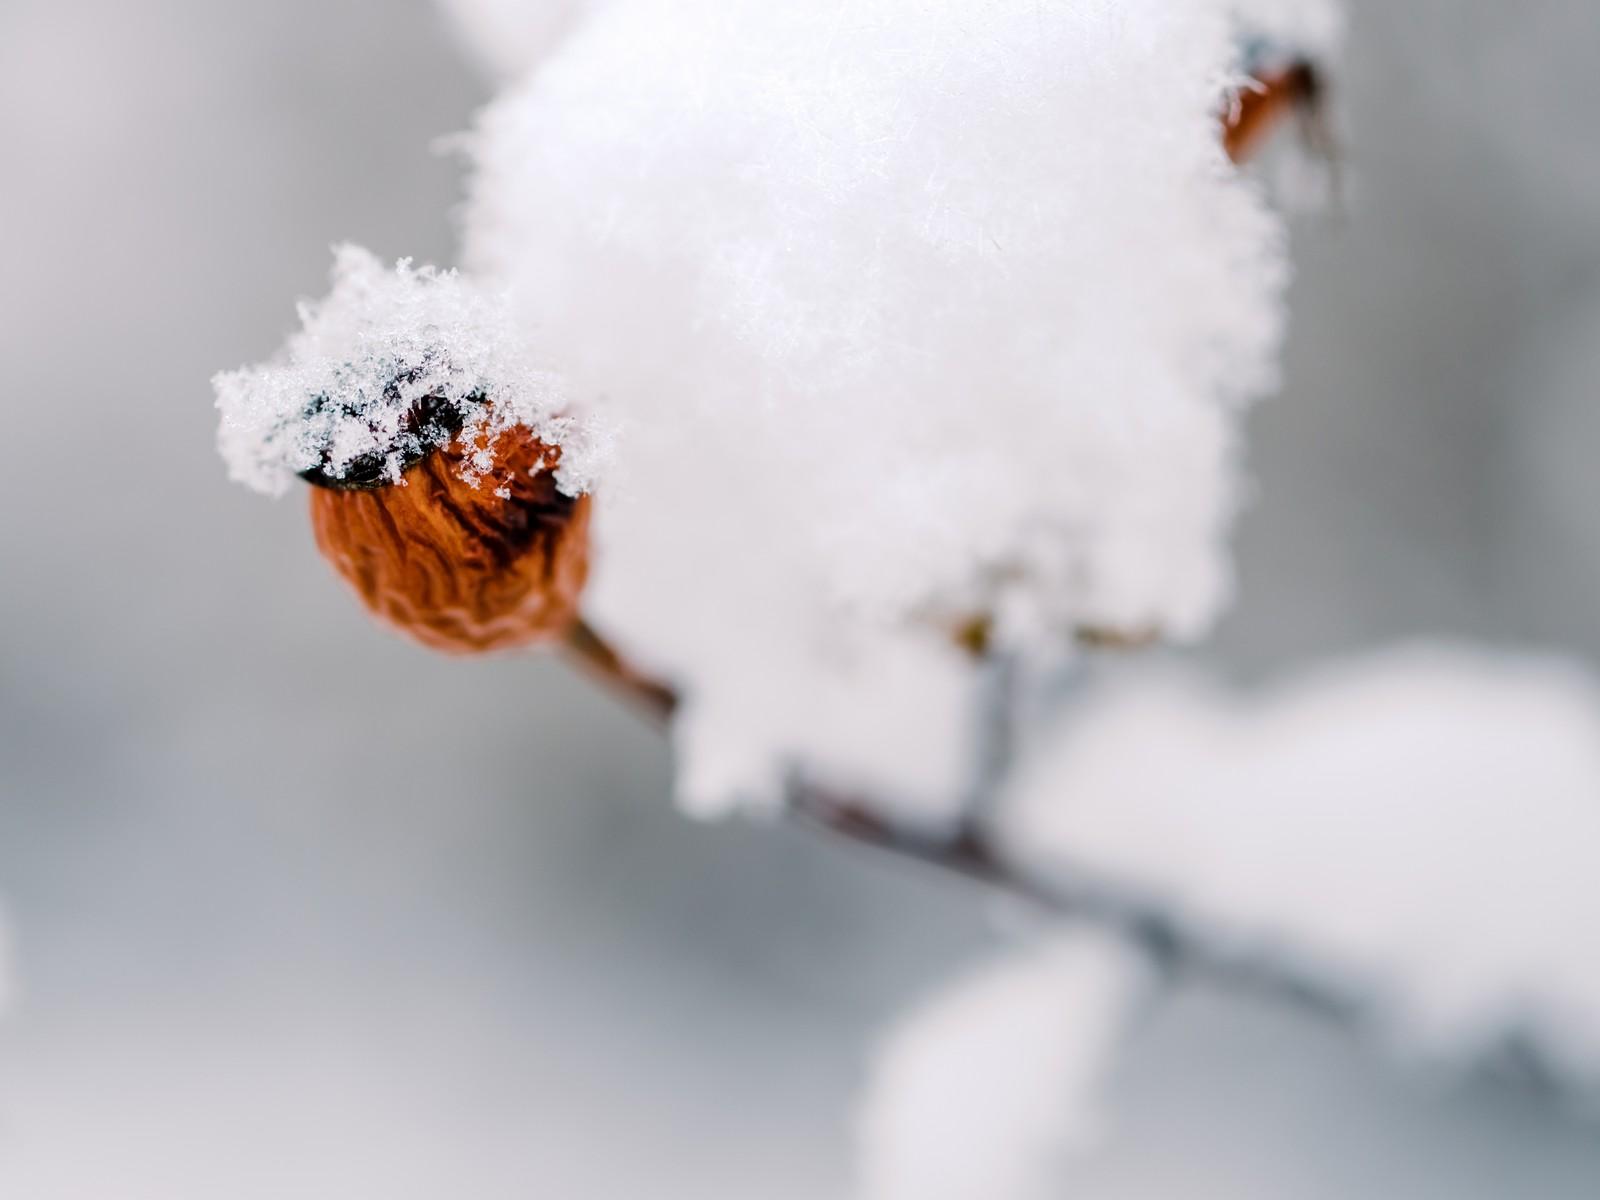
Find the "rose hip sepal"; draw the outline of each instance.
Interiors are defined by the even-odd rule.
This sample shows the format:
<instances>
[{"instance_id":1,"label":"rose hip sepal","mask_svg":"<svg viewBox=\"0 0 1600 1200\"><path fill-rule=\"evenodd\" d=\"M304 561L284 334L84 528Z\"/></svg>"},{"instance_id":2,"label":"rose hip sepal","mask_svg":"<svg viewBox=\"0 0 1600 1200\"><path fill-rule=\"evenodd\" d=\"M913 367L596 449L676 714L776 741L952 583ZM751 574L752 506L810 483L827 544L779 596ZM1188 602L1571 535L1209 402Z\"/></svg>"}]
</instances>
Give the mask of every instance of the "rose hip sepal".
<instances>
[{"instance_id":1,"label":"rose hip sepal","mask_svg":"<svg viewBox=\"0 0 1600 1200\"><path fill-rule=\"evenodd\" d=\"M495 465L491 475L477 480L462 464L475 449L455 437L406 465L398 481L331 479L310 471L312 524L319 549L375 616L427 647L449 653L470 654L529 645L561 636L574 621L587 570L589 496L568 496L558 489L554 473L561 449L544 443L523 426L502 430L488 448Z\"/></svg>"}]
</instances>

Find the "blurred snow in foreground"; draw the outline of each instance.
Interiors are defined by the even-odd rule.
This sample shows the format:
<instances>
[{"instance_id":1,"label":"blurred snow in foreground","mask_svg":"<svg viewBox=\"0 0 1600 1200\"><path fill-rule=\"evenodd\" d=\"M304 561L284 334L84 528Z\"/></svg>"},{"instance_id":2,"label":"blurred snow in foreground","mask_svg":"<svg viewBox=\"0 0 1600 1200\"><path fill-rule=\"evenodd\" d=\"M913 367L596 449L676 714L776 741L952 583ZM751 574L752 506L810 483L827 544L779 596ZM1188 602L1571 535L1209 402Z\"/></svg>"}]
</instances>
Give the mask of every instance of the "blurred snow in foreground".
<instances>
[{"instance_id":1,"label":"blurred snow in foreground","mask_svg":"<svg viewBox=\"0 0 1600 1200\"><path fill-rule=\"evenodd\" d=\"M1331 665L1259 694L1232 694L1191 677L1150 675L1114 686L1066 717L1011 790L1005 820L1007 843L1019 857L1109 879L1181 914L1182 922L1228 942L1255 943L1344 979L1381 1007L1400 1046L1472 1057L1516 1030L1579 1075L1600 1072L1600 957L1589 952L1600 895L1600 691L1593 676L1562 660L1417 645Z\"/></svg>"},{"instance_id":2,"label":"blurred snow in foreground","mask_svg":"<svg viewBox=\"0 0 1600 1200\"><path fill-rule=\"evenodd\" d=\"M1436 1055L1459 1077L1475 1061L1521 1045L1581 1100L1600 1072L1600 959L1591 952L1600 883L1600 686L1565 661L1444 646L1411 646L1328 666L1273 689L1234 694L1192 675L1145 670L1085 697L1011 786L1002 816L1008 849L1023 860L1168 911L1183 936L1281 958L1359 1006L1405 1057ZM949 989L904 1020L880 1052L860 1124L862 1184L871 1200L1023 1200L1056 1195L1092 1141L1139 996L1134 953L1087 934L1023 952Z\"/></svg>"},{"instance_id":3,"label":"blurred snow in foreground","mask_svg":"<svg viewBox=\"0 0 1600 1200\"><path fill-rule=\"evenodd\" d=\"M1134 949L1090 936L1050 943L966 977L906 1017L878 1053L858 1122L863 1193L872 1200L1042 1200L1059 1194L1058 1169L1069 1156L1086 1150L1098 1140L1100 1091L1147 968Z\"/></svg>"}]
</instances>

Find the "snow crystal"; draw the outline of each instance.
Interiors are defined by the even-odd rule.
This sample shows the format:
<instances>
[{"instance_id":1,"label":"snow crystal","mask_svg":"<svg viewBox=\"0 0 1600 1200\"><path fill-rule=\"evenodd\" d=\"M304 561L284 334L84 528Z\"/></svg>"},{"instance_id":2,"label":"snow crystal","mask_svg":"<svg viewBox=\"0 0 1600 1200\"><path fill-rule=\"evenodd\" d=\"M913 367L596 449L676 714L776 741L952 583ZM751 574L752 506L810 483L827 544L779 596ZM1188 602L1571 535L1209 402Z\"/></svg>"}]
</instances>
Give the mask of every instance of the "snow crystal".
<instances>
[{"instance_id":1,"label":"snow crystal","mask_svg":"<svg viewBox=\"0 0 1600 1200\"><path fill-rule=\"evenodd\" d=\"M1600 1071L1600 958L1591 952L1600 890L1600 689L1592 678L1558 661L1416 646L1333 667L1260 697L1233 697L1192 679L1156 676L1116 687L1070 718L1022 774L1005 806L1006 841L1015 855L1041 866L1084 868L1182 914L1185 923L1230 941L1256 943L1316 968L1377 1002L1380 1018L1402 1047L1471 1059L1517 1032L1581 1073Z\"/></svg>"},{"instance_id":2,"label":"snow crystal","mask_svg":"<svg viewBox=\"0 0 1600 1200\"><path fill-rule=\"evenodd\" d=\"M718 797L764 791L792 760L861 778L860 749L877 740L873 777L902 772L905 793L926 793L932 756L953 760L972 672L947 652L951 627L994 617L1000 638L1065 637L1081 625L1199 636L1224 605L1232 583L1224 541L1236 506L1239 410L1273 383L1285 268L1281 224L1222 154L1216 116L1238 67L1236 6L1223 0L951 4L944 0L616 0L590 15L535 72L485 112L476 133L466 256L479 272L514 284L524 320L558 345L575 395L606 413L617 431L615 468L596 514L596 567L586 612L629 653L675 680L701 718L683 739L685 776ZM915 671L879 670L878 654L921 659Z\"/></svg>"},{"instance_id":3,"label":"snow crystal","mask_svg":"<svg viewBox=\"0 0 1600 1200\"><path fill-rule=\"evenodd\" d=\"M218 374L213 381L221 414L218 442L232 478L267 494L282 494L299 473L356 483L397 482L409 461L456 436L485 447L499 430L521 423L564 451L558 477L564 489L574 494L587 488L595 454L588 431L564 413L560 381L531 362L506 299L456 273L400 261L392 271L359 246L338 246L329 297L298 306L302 326L271 363ZM463 462L474 481L494 467L486 449Z\"/></svg>"},{"instance_id":4,"label":"snow crystal","mask_svg":"<svg viewBox=\"0 0 1600 1200\"><path fill-rule=\"evenodd\" d=\"M1058 1169L1065 1158L1086 1148L1097 1137L1097 1094L1146 974L1131 950L1084 936L1053 942L980 971L933 998L895 1030L879 1051L858 1121L862 1194L868 1200L1038 1200L1061 1195Z\"/></svg>"}]
</instances>

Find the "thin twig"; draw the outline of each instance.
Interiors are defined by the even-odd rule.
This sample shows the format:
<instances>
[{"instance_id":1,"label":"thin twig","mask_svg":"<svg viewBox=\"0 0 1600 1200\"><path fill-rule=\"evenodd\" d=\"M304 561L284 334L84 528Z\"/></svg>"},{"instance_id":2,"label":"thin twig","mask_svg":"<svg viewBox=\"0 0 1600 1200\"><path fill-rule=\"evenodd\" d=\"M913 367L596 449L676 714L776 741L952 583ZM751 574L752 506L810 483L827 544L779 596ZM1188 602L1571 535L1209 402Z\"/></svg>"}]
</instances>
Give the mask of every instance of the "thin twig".
<instances>
[{"instance_id":1,"label":"thin twig","mask_svg":"<svg viewBox=\"0 0 1600 1200\"><path fill-rule=\"evenodd\" d=\"M897 825L880 816L871 803L841 796L799 777L790 786L782 813L793 825L892 860L972 883L992 894L1060 917L1110 930L1146 951L1162 967L1240 992L1278 997L1343 1021L1355 1017L1360 1007L1355 997L1328 980L1303 971L1263 946L1239 944L1209 936L1187 925L1165 907L1081 870L1053 871L1047 876L1007 860L983 827L968 821L948 838ZM669 722L677 701L671 689L632 667L593 629L579 622L570 632L565 648L568 658L660 729Z\"/></svg>"},{"instance_id":2,"label":"thin twig","mask_svg":"<svg viewBox=\"0 0 1600 1200\"><path fill-rule=\"evenodd\" d=\"M1371 999L1334 973L1318 971L1288 947L1260 938L1245 938L1185 917L1178 908L1078 864L1053 864L1047 872L1013 861L996 845L988 831L967 821L947 837L889 822L870 803L839 795L800 777L791 782L782 813L788 823L862 853L974 886L987 895L1048 914L1059 921L1086 925L1110 933L1142 951L1170 980L1199 982L1238 995L1282 1003L1346 1028L1364 1031L1372 1026ZM676 702L671 690L632 668L593 629L578 627L566 644L569 658L659 728L666 728ZM1536 1096L1560 1101L1573 1095L1572 1083L1541 1045L1513 1029L1498 1044L1484 1047L1474 1061L1485 1077L1517 1083Z\"/></svg>"},{"instance_id":3,"label":"thin twig","mask_svg":"<svg viewBox=\"0 0 1600 1200\"><path fill-rule=\"evenodd\" d=\"M634 668L600 635L580 619L569 627L562 648L565 658L582 672L595 679L657 727L666 728L677 705L677 697L670 687Z\"/></svg>"}]
</instances>

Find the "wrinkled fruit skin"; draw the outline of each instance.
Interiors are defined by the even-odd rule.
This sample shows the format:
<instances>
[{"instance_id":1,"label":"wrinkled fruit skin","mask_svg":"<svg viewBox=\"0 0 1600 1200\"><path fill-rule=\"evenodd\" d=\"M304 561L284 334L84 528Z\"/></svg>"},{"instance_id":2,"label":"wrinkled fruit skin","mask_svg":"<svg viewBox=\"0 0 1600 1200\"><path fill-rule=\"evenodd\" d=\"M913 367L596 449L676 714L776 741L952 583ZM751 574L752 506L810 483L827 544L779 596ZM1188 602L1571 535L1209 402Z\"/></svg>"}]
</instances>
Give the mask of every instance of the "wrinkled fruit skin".
<instances>
[{"instance_id":1,"label":"wrinkled fruit skin","mask_svg":"<svg viewBox=\"0 0 1600 1200\"><path fill-rule=\"evenodd\" d=\"M500 435L493 448L496 467L474 487L459 476L462 449L456 441L427 455L403 473L403 482L359 491L311 487L311 519L318 547L375 616L429 648L459 655L520 647L561 636L573 622L587 571L589 497L569 497L557 490L552 469L560 454L520 427ZM509 487L509 497L495 495L501 486Z\"/></svg>"}]
</instances>

